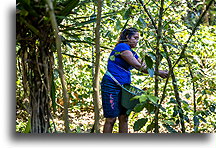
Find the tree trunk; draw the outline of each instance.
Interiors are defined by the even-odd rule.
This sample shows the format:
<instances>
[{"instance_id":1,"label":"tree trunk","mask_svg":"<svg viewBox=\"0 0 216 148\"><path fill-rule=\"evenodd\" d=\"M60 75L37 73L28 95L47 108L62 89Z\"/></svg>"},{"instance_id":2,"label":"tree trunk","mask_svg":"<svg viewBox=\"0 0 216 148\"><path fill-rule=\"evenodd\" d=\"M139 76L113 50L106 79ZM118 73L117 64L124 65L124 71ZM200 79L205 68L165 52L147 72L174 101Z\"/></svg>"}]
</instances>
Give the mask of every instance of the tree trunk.
<instances>
[{"instance_id":1,"label":"tree trunk","mask_svg":"<svg viewBox=\"0 0 216 148\"><path fill-rule=\"evenodd\" d=\"M96 51L96 55L95 68L95 72L93 86L93 94L94 110L94 116L95 120L94 127L95 132L98 133L100 132L99 125L100 127L99 120L100 119L99 112L99 108L100 86L99 81L100 65L100 24L101 18L102 4L102 0L98 0L97 7L97 19L95 33L96 38L95 41L96 47L95 45Z\"/></svg>"},{"instance_id":2,"label":"tree trunk","mask_svg":"<svg viewBox=\"0 0 216 148\"><path fill-rule=\"evenodd\" d=\"M68 113L68 96L66 87L66 83L63 70L62 56L61 51L61 37L59 36L59 32L58 25L56 21L56 17L55 17L53 5L51 1L52 0L46 0L49 7L49 13L53 30L55 35L56 43L57 52L58 56L58 63L59 69L58 67L61 82L63 91L64 110L64 118L65 132L68 133L70 132L69 126Z\"/></svg>"},{"instance_id":3,"label":"tree trunk","mask_svg":"<svg viewBox=\"0 0 216 148\"><path fill-rule=\"evenodd\" d=\"M164 0L161 0L161 2L159 14L159 18L157 33L157 38L156 53L156 57L155 72L155 96L159 97L158 96L159 90L159 86L158 86L159 84L158 73L161 56L160 51L160 41L162 37L162 32L163 28L162 23L163 19L162 18L164 10L163 8L164 4ZM159 120L158 116L159 112L158 107L156 107L155 114L155 133L159 133L159 129L158 120Z\"/></svg>"},{"instance_id":4,"label":"tree trunk","mask_svg":"<svg viewBox=\"0 0 216 148\"><path fill-rule=\"evenodd\" d=\"M36 40L35 43L36 45L32 48L36 50L32 50L29 54L31 60L33 60L29 64L30 75L28 78L29 85L30 95L31 117L31 132L34 133L47 133L50 126L50 120L49 99L49 91L50 91L48 86L49 84L49 79L45 74L48 69L48 65L50 56L48 52L44 52L47 48L47 44L45 39L47 35L44 35L44 38L40 38L40 44L37 46Z\"/></svg>"}]
</instances>

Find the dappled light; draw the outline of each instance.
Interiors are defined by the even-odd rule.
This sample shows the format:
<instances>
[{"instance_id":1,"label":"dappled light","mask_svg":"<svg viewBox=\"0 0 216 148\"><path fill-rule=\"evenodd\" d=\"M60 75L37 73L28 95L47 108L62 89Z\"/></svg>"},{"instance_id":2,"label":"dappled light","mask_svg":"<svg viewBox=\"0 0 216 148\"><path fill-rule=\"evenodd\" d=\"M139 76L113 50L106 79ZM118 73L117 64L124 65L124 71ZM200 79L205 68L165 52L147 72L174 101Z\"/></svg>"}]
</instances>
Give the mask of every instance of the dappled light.
<instances>
[{"instance_id":1,"label":"dappled light","mask_svg":"<svg viewBox=\"0 0 216 148\"><path fill-rule=\"evenodd\" d=\"M135 94L131 96L136 103L133 107L127 110L128 118L128 133L216 133L216 127L216 54L216 2L212 0L173 0L106 0L102 1L86 0L16 0L16 133L102 133L105 120L103 114L100 82L107 70L107 59L115 60L115 55L108 57L117 44L120 33L126 28L133 27L139 29L139 41L134 49L141 60L146 65L147 73L143 73L135 69L131 70L132 76L131 91ZM113 133L119 133L119 121L117 120L113 127ZM162 78L159 73L160 69L167 70L168 76ZM141 93L137 93L134 88L138 88Z\"/></svg>"}]
</instances>

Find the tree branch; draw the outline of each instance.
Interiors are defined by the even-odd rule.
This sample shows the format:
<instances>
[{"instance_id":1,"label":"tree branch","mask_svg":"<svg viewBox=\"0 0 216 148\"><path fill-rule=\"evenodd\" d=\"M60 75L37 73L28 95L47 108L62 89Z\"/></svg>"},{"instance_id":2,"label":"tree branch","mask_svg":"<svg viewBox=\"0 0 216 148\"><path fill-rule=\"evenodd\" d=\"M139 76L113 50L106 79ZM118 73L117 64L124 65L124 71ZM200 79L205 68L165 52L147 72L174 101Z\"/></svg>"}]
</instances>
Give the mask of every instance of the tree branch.
<instances>
[{"instance_id":1,"label":"tree branch","mask_svg":"<svg viewBox=\"0 0 216 148\"><path fill-rule=\"evenodd\" d=\"M144 4L142 0L138 0L144 9L150 19L152 23L152 24L156 30L157 31L158 30L155 22L152 16Z\"/></svg>"},{"instance_id":2,"label":"tree branch","mask_svg":"<svg viewBox=\"0 0 216 148\"><path fill-rule=\"evenodd\" d=\"M182 112L179 112L180 120L181 118L180 124L181 122L181 127L182 133L185 133L185 127L183 115L183 111L181 107L181 97L180 99L178 88L177 83L173 70L171 70L172 66L172 64L170 59L167 55L167 61L169 66L169 75L171 75L173 87L174 87L174 92L177 103L180 110L182 110ZM166 53L168 56L168 52L165 45L163 45L163 48ZM165 92L164 90L163 97L162 97L164 100L165 96Z\"/></svg>"},{"instance_id":3,"label":"tree branch","mask_svg":"<svg viewBox=\"0 0 216 148\"><path fill-rule=\"evenodd\" d=\"M173 65L172 70L173 70L176 65L184 56L185 51L190 40L194 34L198 27L200 25L203 18L213 2L215 1L213 0L211 0L207 6L206 5L206 10L202 13L199 19L195 25L195 26L192 31L188 39L184 45L183 44L182 53L181 51L180 56L177 60Z\"/></svg>"}]
</instances>

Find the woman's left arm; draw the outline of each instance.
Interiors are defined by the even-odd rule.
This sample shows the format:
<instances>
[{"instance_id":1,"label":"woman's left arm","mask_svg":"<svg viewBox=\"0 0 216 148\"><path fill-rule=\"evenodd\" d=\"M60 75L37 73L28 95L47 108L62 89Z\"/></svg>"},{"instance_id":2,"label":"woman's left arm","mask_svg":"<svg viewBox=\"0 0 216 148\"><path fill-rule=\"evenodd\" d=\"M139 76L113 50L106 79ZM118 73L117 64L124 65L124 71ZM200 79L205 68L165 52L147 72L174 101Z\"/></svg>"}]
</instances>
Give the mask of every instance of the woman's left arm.
<instances>
[{"instance_id":1,"label":"woman's left arm","mask_svg":"<svg viewBox=\"0 0 216 148\"><path fill-rule=\"evenodd\" d=\"M144 62L143 64L141 60L141 59L138 58L138 59L135 58L131 51L127 50L123 51L122 50L121 54L120 54L123 59L136 69L142 71L140 72L147 73L148 75L147 67ZM168 76L168 72L167 71L159 70L159 76L163 78L166 78Z\"/></svg>"},{"instance_id":2,"label":"woman's left arm","mask_svg":"<svg viewBox=\"0 0 216 148\"><path fill-rule=\"evenodd\" d=\"M148 74L147 67L145 63L140 60L142 59L138 58L137 60L142 66L141 72Z\"/></svg>"},{"instance_id":3,"label":"woman's left arm","mask_svg":"<svg viewBox=\"0 0 216 148\"><path fill-rule=\"evenodd\" d=\"M159 71L159 76L163 78L167 78L168 74L168 71L166 70L159 70L158 73ZM137 59L142 66L143 67L145 68L142 70L144 73L148 73L147 68L147 67L144 62L143 63L140 58Z\"/></svg>"}]
</instances>

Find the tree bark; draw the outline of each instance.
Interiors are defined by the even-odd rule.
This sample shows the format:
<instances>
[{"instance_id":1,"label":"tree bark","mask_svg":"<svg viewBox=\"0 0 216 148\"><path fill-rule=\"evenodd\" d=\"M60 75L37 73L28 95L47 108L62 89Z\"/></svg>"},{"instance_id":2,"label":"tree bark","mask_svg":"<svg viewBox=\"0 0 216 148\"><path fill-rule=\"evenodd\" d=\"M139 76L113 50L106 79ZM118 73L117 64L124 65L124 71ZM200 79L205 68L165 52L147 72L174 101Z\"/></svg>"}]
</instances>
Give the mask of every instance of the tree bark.
<instances>
[{"instance_id":1,"label":"tree bark","mask_svg":"<svg viewBox=\"0 0 216 148\"><path fill-rule=\"evenodd\" d=\"M63 91L64 110L64 120L65 132L68 133L70 132L69 126L68 113L68 96L66 87L66 83L63 70L62 56L61 51L61 37L59 35L59 31L58 26L54 12L53 4L52 4L51 0L46 0L47 3L49 7L49 13L51 22L55 37L56 41L56 45L58 57L58 68L61 82Z\"/></svg>"},{"instance_id":2,"label":"tree bark","mask_svg":"<svg viewBox=\"0 0 216 148\"><path fill-rule=\"evenodd\" d=\"M159 14L159 18L157 33L157 38L156 53L156 57L155 72L155 96L159 97L158 96L159 86L158 87L159 83L158 74L160 62L161 57L160 52L160 41L162 37L162 32L163 28L162 23L163 19L162 18L164 10L163 5L164 7L164 0L161 0L161 2ZM156 107L155 116L155 133L159 133L159 127L158 122L159 118L158 117L159 111L158 107Z\"/></svg>"},{"instance_id":3,"label":"tree bark","mask_svg":"<svg viewBox=\"0 0 216 148\"><path fill-rule=\"evenodd\" d=\"M172 80L172 85L173 83L175 97L178 104L179 111L180 109L181 111L179 113L180 118L181 120L180 119L182 133L185 133L185 127L183 115L183 111L181 107L181 99L179 95L178 87L176 79L172 68L172 64L170 59L168 56L167 58L169 68L169 72L171 76ZM168 55L168 52L165 45L163 45L164 50L167 54Z\"/></svg>"},{"instance_id":4,"label":"tree bark","mask_svg":"<svg viewBox=\"0 0 216 148\"><path fill-rule=\"evenodd\" d=\"M95 33L96 38L95 41L96 55L95 68L95 72L93 84L93 93L94 111L94 121L95 119L94 128L95 132L98 133L100 132L99 125L100 127L99 118L100 120L99 111L99 107L100 87L99 82L100 64L100 26L101 18L102 4L102 0L98 0L97 3L97 20L96 24Z\"/></svg>"}]
</instances>

